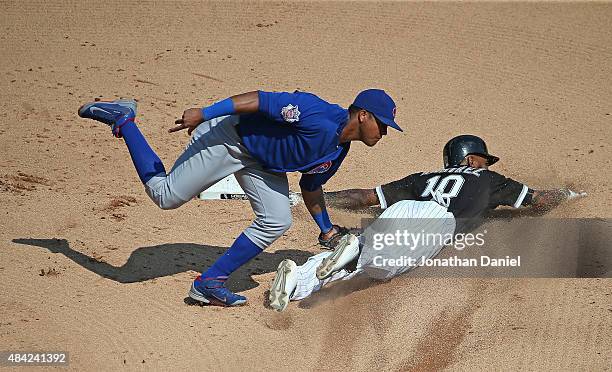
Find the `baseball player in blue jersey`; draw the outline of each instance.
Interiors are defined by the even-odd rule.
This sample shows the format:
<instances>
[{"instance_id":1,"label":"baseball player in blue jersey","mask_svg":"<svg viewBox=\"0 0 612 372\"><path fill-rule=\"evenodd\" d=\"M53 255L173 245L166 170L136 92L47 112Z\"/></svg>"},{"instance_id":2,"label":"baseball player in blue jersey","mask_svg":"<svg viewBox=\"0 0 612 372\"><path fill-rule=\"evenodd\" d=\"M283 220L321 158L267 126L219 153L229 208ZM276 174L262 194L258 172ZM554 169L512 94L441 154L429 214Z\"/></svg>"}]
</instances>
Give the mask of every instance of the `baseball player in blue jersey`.
<instances>
[{"instance_id":1,"label":"baseball player in blue jersey","mask_svg":"<svg viewBox=\"0 0 612 372\"><path fill-rule=\"evenodd\" d=\"M240 305L246 302L246 298L227 289L224 284L230 274L256 256L285 232L291 226L291 219L286 172L301 171L300 186L305 205L320 228L319 242L328 245L343 232L340 227L332 224L325 207L322 187L337 170L349 151L351 141L360 141L369 146L375 145L386 133L389 126L401 131L395 120L396 106L391 97L381 90L369 89L358 94L348 110L325 101L313 94L297 91L292 93L255 91L230 97L207 107L186 109L170 133L186 129L192 136L190 143L168 173L135 124L136 102L132 100L100 101L85 104L77 111L80 117L94 119L110 126L115 136L124 138L134 165L149 197L162 209L177 208L226 176L233 174L248 197L257 218L213 265L196 278L189 291L189 297L200 302L228 306ZM210 125L199 126L207 120Z\"/></svg>"}]
</instances>

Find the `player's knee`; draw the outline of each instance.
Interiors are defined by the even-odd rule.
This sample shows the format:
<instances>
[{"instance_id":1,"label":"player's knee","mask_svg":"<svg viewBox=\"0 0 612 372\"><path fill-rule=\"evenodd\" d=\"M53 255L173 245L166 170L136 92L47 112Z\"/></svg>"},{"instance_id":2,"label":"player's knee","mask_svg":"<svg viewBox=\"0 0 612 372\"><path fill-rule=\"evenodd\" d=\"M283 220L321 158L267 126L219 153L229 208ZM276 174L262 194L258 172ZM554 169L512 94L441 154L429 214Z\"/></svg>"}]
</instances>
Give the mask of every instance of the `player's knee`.
<instances>
[{"instance_id":1,"label":"player's knee","mask_svg":"<svg viewBox=\"0 0 612 372\"><path fill-rule=\"evenodd\" d=\"M170 210L175 209L187 202L168 192L164 192L163 187L151 187L148 183L145 187L147 193L151 200L161 209L166 210Z\"/></svg>"},{"instance_id":2,"label":"player's knee","mask_svg":"<svg viewBox=\"0 0 612 372\"><path fill-rule=\"evenodd\" d=\"M152 200L160 209L165 210L170 210L175 209L181 206L185 202L180 202L176 200L171 198L157 197L153 198L152 196Z\"/></svg>"},{"instance_id":3,"label":"player's knee","mask_svg":"<svg viewBox=\"0 0 612 372\"><path fill-rule=\"evenodd\" d=\"M262 222L268 230L276 237L280 237L282 235L291 227L292 221L292 217L290 213L289 214L279 217L272 219L266 219Z\"/></svg>"},{"instance_id":4,"label":"player's knee","mask_svg":"<svg viewBox=\"0 0 612 372\"><path fill-rule=\"evenodd\" d=\"M291 225L291 217L283 219L276 219L258 218L244 231L248 238L263 249L264 249L270 245L287 231Z\"/></svg>"},{"instance_id":5,"label":"player's knee","mask_svg":"<svg viewBox=\"0 0 612 372\"><path fill-rule=\"evenodd\" d=\"M174 202L169 202L171 203L165 202L167 203L161 202L157 204L159 208L160 208L163 210L170 210L175 209L181 206L182 204L181 202L181 204Z\"/></svg>"},{"instance_id":6,"label":"player's knee","mask_svg":"<svg viewBox=\"0 0 612 372\"><path fill-rule=\"evenodd\" d=\"M292 218L290 214L288 217L279 229L281 235L288 231L292 224Z\"/></svg>"},{"instance_id":7,"label":"player's knee","mask_svg":"<svg viewBox=\"0 0 612 372\"><path fill-rule=\"evenodd\" d=\"M252 228L257 231L257 235L268 245L281 236L290 228L292 221L291 212L281 215L267 216L259 217L253 222Z\"/></svg>"}]
</instances>

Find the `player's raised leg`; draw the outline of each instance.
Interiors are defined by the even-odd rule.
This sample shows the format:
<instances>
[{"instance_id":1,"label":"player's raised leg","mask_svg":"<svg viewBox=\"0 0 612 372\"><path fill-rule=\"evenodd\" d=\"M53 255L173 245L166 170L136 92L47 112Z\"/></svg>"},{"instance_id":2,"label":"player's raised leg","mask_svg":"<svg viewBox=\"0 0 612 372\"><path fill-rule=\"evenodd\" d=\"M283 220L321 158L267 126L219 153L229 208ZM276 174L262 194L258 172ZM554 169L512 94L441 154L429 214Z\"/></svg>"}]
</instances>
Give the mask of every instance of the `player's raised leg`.
<instances>
[{"instance_id":1,"label":"player's raised leg","mask_svg":"<svg viewBox=\"0 0 612 372\"><path fill-rule=\"evenodd\" d=\"M255 162L240 143L235 128L238 118L234 116L219 117L203 124L195 131L191 141L182 155L178 158L170 172L166 175L165 166L147 142L134 121L136 110L136 102L132 100L117 100L108 102L104 101L93 102L83 105L79 110L79 116L92 119L109 125L115 137L123 137L137 172L150 198L162 209L173 209L182 205L219 180Z\"/></svg>"},{"instance_id":2,"label":"player's raised leg","mask_svg":"<svg viewBox=\"0 0 612 372\"><path fill-rule=\"evenodd\" d=\"M239 116L223 116L203 123L193 132L191 142L176 161L172 168L167 174L159 173L150 178L145 184L147 193L160 208L167 209L175 208L194 198L201 192L227 176L236 172L245 167L257 164L240 142L235 126L239 120Z\"/></svg>"},{"instance_id":3,"label":"player's raised leg","mask_svg":"<svg viewBox=\"0 0 612 372\"><path fill-rule=\"evenodd\" d=\"M110 126L114 136L119 138L124 137L134 165L143 184L157 174L165 174L165 168L156 153L152 150L134 122L136 113L136 102L133 100L116 100L114 101L98 101L85 104L79 108L78 113L80 117L92 119L101 122Z\"/></svg>"}]
</instances>

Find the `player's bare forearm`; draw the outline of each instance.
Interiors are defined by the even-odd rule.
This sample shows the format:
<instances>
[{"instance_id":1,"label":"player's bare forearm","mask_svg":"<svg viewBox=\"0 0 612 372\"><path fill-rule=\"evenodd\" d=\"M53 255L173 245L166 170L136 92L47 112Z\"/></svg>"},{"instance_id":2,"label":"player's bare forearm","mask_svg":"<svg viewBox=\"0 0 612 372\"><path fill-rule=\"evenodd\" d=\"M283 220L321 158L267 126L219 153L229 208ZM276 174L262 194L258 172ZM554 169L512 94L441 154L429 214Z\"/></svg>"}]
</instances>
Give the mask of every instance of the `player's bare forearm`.
<instances>
[{"instance_id":1,"label":"player's bare forearm","mask_svg":"<svg viewBox=\"0 0 612 372\"><path fill-rule=\"evenodd\" d=\"M313 217L319 215L325 211L325 200L323 191L321 186L316 190L312 191L308 191L301 187L302 196L305 205L308 210ZM348 230L336 225L332 225L332 227L329 231L325 232L322 231L319 236L319 240L320 244L327 243L337 235L341 235L345 234ZM331 245L323 244L328 247ZM343 230L347 230L344 233ZM317 221L317 218L314 219Z\"/></svg>"},{"instance_id":2,"label":"player's bare forearm","mask_svg":"<svg viewBox=\"0 0 612 372\"><path fill-rule=\"evenodd\" d=\"M328 205L335 208L350 209L361 209L379 204L379 200L374 189L349 189L333 192L325 192L325 199Z\"/></svg>"},{"instance_id":3,"label":"player's bare forearm","mask_svg":"<svg viewBox=\"0 0 612 372\"><path fill-rule=\"evenodd\" d=\"M254 113L259 110L259 96L257 91L254 91L240 94L230 97L232 100L236 114L241 114Z\"/></svg>"},{"instance_id":4,"label":"player's bare forearm","mask_svg":"<svg viewBox=\"0 0 612 372\"><path fill-rule=\"evenodd\" d=\"M321 213L325 208L325 200L323 196L323 191L321 187L314 191L309 191L301 189L302 196L305 205L311 215L315 215Z\"/></svg>"},{"instance_id":5,"label":"player's bare forearm","mask_svg":"<svg viewBox=\"0 0 612 372\"><path fill-rule=\"evenodd\" d=\"M566 194L561 191L563 190L535 190L533 195L531 204L532 208L539 210L545 211L550 210L556 207L562 203L566 200Z\"/></svg>"},{"instance_id":6,"label":"player's bare forearm","mask_svg":"<svg viewBox=\"0 0 612 372\"><path fill-rule=\"evenodd\" d=\"M531 204L532 208L543 211L547 211L552 209L558 206L564 202L568 200L586 196L586 193L582 192L577 193L571 190L567 189L554 189L552 190L535 190L532 199Z\"/></svg>"}]
</instances>

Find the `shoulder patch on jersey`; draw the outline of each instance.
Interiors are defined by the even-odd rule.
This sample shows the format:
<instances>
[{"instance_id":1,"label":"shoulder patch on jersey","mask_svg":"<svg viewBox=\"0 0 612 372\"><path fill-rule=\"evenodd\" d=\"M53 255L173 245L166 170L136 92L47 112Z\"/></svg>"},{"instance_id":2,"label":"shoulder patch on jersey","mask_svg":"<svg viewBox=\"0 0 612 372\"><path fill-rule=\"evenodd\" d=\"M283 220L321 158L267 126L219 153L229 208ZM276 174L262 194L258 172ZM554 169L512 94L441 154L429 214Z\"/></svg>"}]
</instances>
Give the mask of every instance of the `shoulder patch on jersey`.
<instances>
[{"instance_id":1,"label":"shoulder patch on jersey","mask_svg":"<svg viewBox=\"0 0 612 372\"><path fill-rule=\"evenodd\" d=\"M332 164L332 161L328 161L319 165L305 173L306 174L317 174L324 173L329 170Z\"/></svg>"},{"instance_id":2,"label":"shoulder patch on jersey","mask_svg":"<svg viewBox=\"0 0 612 372\"><path fill-rule=\"evenodd\" d=\"M299 120L300 112L297 105L293 106L292 104L288 104L288 105L282 108L281 111L281 115L284 121L291 123L298 122Z\"/></svg>"}]
</instances>

